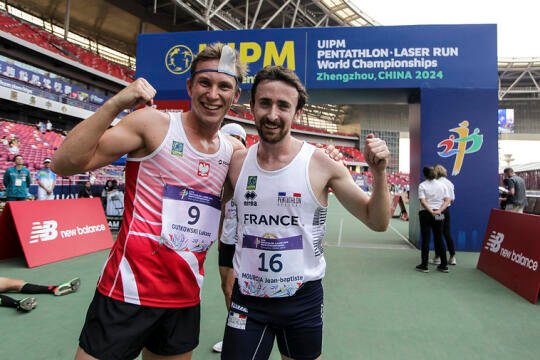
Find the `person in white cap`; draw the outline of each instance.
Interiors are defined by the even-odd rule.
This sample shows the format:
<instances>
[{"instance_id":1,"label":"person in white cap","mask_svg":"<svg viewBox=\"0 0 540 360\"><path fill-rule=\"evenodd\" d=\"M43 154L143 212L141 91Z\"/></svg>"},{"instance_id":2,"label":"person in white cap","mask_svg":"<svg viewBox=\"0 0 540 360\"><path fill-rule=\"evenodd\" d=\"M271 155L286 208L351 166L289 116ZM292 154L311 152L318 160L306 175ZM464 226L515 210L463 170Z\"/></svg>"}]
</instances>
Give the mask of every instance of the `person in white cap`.
<instances>
[{"instance_id":1,"label":"person in white cap","mask_svg":"<svg viewBox=\"0 0 540 360\"><path fill-rule=\"evenodd\" d=\"M56 174L50 169L51 159L46 157L43 162L43 168L39 170L36 174L35 178L38 185L37 198L39 200L54 200L54 191L56 180Z\"/></svg>"},{"instance_id":2,"label":"person in white cap","mask_svg":"<svg viewBox=\"0 0 540 360\"><path fill-rule=\"evenodd\" d=\"M220 260L221 260L224 255L223 251L227 248L221 246L221 242L230 245L235 245L237 240L236 225L237 227L236 206L232 199L226 203L224 209L224 217L221 230L220 240L218 244L219 248ZM219 263L219 270L222 281L221 287L225 297L226 308L229 309L230 305L230 298L235 278L233 268L227 264L220 261ZM243 127L236 123L230 123L223 126L220 131L225 134L232 136L242 142L245 147L246 143L247 135ZM221 340L211 348L216 352L221 352L223 342Z\"/></svg>"},{"instance_id":3,"label":"person in white cap","mask_svg":"<svg viewBox=\"0 0 540 360\"><path fill-rule=\"evenodd\" d=\"M246 146L247 136L245 129L240 125L236 123L228 123L221 128L221 132L223 133L234 137L243 143L244 146Z\"/></svg>"}]
</instances>

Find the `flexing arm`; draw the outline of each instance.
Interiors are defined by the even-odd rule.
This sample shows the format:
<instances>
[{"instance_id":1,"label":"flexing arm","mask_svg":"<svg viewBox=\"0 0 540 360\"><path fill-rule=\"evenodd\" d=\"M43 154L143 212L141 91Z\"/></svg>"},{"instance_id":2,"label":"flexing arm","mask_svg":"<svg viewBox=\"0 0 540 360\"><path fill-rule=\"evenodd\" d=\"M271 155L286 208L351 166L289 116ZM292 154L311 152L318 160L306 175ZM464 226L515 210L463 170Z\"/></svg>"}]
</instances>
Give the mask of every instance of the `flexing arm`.
<instances>
[{"instance_id":1,"label":"flexing arm","mask_svg":"<svg viewBox=\"0 0 540 360\"><path fill-rule=\"evenodd\" d=\"M112 162L122 155L144 147L144 142L141 129L137 128L138 119L146 115L144 110L135 112L127 116L116 126L107 130L117 115L125 109L132 108L144 104L150 104L157 91L144 79L139 78L110 99L94 114L77 125L68 135L54 155L52 163L53 171L61 175L70 175L83 172L103 166Z\"/></svg>"}]
</instances>

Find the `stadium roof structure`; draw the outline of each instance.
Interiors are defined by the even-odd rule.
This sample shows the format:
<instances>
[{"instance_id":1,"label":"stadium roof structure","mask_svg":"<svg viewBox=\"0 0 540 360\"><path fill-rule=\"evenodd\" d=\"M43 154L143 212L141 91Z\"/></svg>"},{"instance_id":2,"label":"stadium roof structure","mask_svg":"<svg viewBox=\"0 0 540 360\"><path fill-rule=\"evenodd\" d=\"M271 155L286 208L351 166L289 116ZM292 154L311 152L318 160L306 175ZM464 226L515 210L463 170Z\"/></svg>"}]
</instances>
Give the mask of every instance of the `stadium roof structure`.
<instances>
[{"instance_id":1,"label":"stadium roof structure","mask_svg":"<svg viewBox=\"0 0 540 360\"><path fill-rule=\"evenodd\" d=\"M142 33L173 32L200 30L212 30L341 26L358 26L381 25L347 0L202 0L103 0L81 1L59 0L17 0L9 3L37 17L45 19L68 30L89 37L98 42L133 56L135 54L137 34ZM342 124L345 118L347 106L339 105L308 105L303 121L306 125L316 119L335 124Z\"/></svg>"},{"instance_id":2,"label":"stadium roof structure","mask_svg":"<svg viewBox=\"0 0 540 360\"><path fill-rule=\"evenodd\" d=\"M351 26L382 25L363 12L349 0L100 0L84 1L62 0L6 0L5 2L44 20L86 37L131 56L135 55L137 35L141 33L177 32L187 31L306 27ZM540 100L540 58L533 59L505 59L499 61L499 101ZM307 125L317 118L329 124L343 124L347 117L348 105L322 105L308 105L301 122Z\"/></svg>"},{"instance_id":3,"label":"stadium roof structure","mask_svg":"<svg viewBox=\"0 0 540 360\"><path fill-rule=\"evenodd\" d=\"M8 3L34 15L89 37L104 44L131 55L135 54L137 34L143 33L193 31L198 30L218 30L334 26L355 26L378 25L378 23L360 10L348 0L130 0L100 0L84 1L62 0L16 0Z\"/></svg>"},{"instance_id":4,"label":"stadium roof structure","mask_svg":"<svg viewBox=\"0 0 540 360\"><path fill-rule=\"evenodd\" d=\"M540 100L540 57L536 58L522 58L500 59L498 63L499 83L499 101L537 100Z\"/></svg>"}]
</instances>

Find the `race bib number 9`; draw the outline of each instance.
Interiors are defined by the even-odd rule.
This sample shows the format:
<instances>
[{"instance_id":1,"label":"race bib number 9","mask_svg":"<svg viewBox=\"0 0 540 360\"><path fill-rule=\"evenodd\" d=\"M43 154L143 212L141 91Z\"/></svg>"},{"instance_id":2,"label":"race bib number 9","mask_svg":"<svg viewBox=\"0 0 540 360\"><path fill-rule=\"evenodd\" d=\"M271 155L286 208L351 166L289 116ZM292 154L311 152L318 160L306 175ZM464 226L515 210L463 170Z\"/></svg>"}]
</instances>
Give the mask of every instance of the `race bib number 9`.
<instances>
[{"instance_id":1,"label":"race bib number 9","mask_svg":"<svg viewBox=\"0 0 540 360\"><path fill-rule=\"evenodd\" d=\"M220 198L214 195L202 192L189 188L167 184L164 189L162 217L162 223L161 242L166 246L177 251L205 252L218 237L218 232L221 209L221 203Z\"/></svg>"},{"instance_id":2,"label":"race bib number 9","mask_svg":"<svg viewBox=\"0 0 540 360\"><path fill-rule=\"evenodd\" d=\"M286 297L294 295L303 282L303 258L302 254L303 246L303 240L301 235L284 238L272 238L244 235L242 245L242 256L240 261L239 286L242 294L261 297Z\"/></svg>"}]
</instances>

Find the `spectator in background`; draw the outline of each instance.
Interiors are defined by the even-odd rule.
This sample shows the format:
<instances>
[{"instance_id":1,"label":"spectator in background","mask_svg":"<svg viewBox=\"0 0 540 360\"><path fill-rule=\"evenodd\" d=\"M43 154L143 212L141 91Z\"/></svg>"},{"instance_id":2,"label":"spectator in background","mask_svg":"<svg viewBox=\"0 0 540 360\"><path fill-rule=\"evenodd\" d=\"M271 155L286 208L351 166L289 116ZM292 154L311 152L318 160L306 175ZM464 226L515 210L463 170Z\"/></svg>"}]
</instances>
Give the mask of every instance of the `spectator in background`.
<instances>
[{"instance_id":1,"label":"spectator in background","mask_svg":"<svg viewBox=\"0 0 540 360\"><path fill-rule=\"evenodd\" d=\"M107 204L107 196L108 192L112 190L112 180L107 180L102 190L101 195L101 199L104 210L106 210Z\"/></svg>"},{"instance_id":2,"label":"spectator in background","mask_svg":"<svg viewBox=\"0 0 540 360\"><path fill-rule=\"evenodd\" d=\"M43 168L39 170L36 174L36 181L38 185L37 198L39 200L54 200L54 190L56 182L56 175L50 168L51 158L46 158L43 162Z\"/></svg>"},{"instance_id":3,"label":"spectator in background","mask_svg":"<svg viewBox=\"0 0 540 360\"><path fill-rule=\"evenodd\" d=\"M80 278L75 278L68 282L57 285L40 285L28 283L23 280L1 277L0 278L0 292L14 292L26 294L51 294L57 296L67 295L78 290L80 286ZM32 311L37 305L37 300L33 297L26 297L20 300L17 300L9 296L4 295L0 295L0 306L16 308L18 311L27 312Z\"/></svg>"},{"instance_id":4,"label":"spectator in background","mask_svg":"<svg viewBox=\"0 0 540 360\"><path fill-rule=\"evenodd\" d=\"M86 181L83 186L79 192L78 197L81 198L93 198L93 195L91 189L91 183L90 181Z\"/></svg>"},{"instance_id":5,"label":"spectator in background","mask_svg":"<svg viewBox=\"0 0 540 360\"><path fill-rule=\"evenodd\" d=\"M223 256L223 250L220 244L236 245L238 236L237 233L237 214L236 205L232 199L226 203L224 209L224 217L221 229L220 241L218 243L218 247L220 256ZM227 311L229 310L230 306L231 290L232 290L235 278L233 268L220 261L219 264L219 270L222 281L221 287L224 294ZM221 128L221 132L231 136L241 141L244 146L246 146L247 133L241 125L234 123L230 123L225 125ZM223 343L224 342L220 341L211 348L216 352L221 352Z\"/></svg>"},{"instance_id":6,"label":"spectator in background","mask_svg":"<svg viewBox=\"0 0 540 360\"><path fill-rule=\"evenodd\" d=\"M12 155L18 155L20 151L20 143L18 139L13 139L8 142L9 147L9 153Z\"/></svg>"},{"instance_id":7,"label":"spectator in background","mask_svg":"<svg viewBox=\"0 0 540 360\"><path fill-rule=\"evenodd\" d=\"M107 196L106 215L109 216L122 216L124 208L124 196L123 192L118 189L118 184L116 180L111 180L111 184L106 196Z\"/></svg>"},{"instance_id":8,"label":"spectator in background","mask_svg":"<svg viewBox=\"0 0 540 360\"><path fill-rule=\"evenodd\" d=\"M6 193L7 201L22 201L26 200L28 195L28 191L31 181L30 175L30 171L24 166L24 158L20 155L15 155L14 160L15 166L8 168L4 174L3 183L6 189Z\"/></svg>"},{"instance_id":9,"label":"spectator in background","mask_svg":"<svg viewBox=\"0 0 540 360\"><path fill-rule=\"evenodd\" d=\"M421 264L417 265L415 270L426 273L429 272L428 265L430 240L432 231L436 253L440 254L441 263L437 266L437 270L447 273L448 269L447 263L446 250L442 241L442 230L444 217L443 212L450 203L450 196L445 186L440 182L436 180L435 172L433 167L423 167L423 173L425 180L419 186L418 195L422 208L419 213L421 236Z\"/></svg>"},{"instance_id":10,"label":"spectator in background","mask_svg":"<svg viewBox=\"0 0 540 360\"><path fill-rule=\"evenodd\" d=\"M503 180L505 188L507 189L508 193L506 200L506 210L508 211L522 213L527 203L525 183L523 179L515 174L512 168L505 168L504 171L505 179Z\"/></svg>"},{"instance_id":11,"label":"spectator in background","mask_svg":"<svg viewBox=\"0 0 540 360\"><path fill-rule=\"evenodd\" d=\"M448 251L450 255L449 262L450 265L456 265L457 263L455 255L455 247L453 239L451 234L450 221L450 205L454 202L455 198L454 186L452 182L447 178L447 170L441 164L437 164L434 168L437 180L443 184L446 188L450 197L450 203L446 209L442 213L444 216L442 233L445 240ZM431 262L433 264L440 265L441 262L439 254L435 250L435 256Z\"/></svg>"},{"instance_id":12,"label":"spectator in background","mask_svg":"<svg viewBox=\"0 0 540 360\"><path fill-rule=\"evenodd\" d=\"M42 121L41 120L39 121L38 122L36 126L39 131L43 134L46 132L46 124Z\"/></svg>"},{"instance_id":13,"label":"spectator in background","mask_svg":"<svg viewBox=\"0 0 540 360\"><path fill-rule=\"evenodd\" d=\"M4 135L3 137L2 135L1 144L4 145L9 145L9 142L6 135Z\"/></svg>"},{"instance_id":14,"label":"spectator in background","mask_svg":"<svg viewBox=\"0 0 540 360\"><path fill-rule=\"evenodd\" d=\"M88 172L89 180L90 184L93 185L94 185L94 184L96 180L96 175L92 172Z\"/></svg>"},{"instance_id":15,"label":"spectator in background","mask_svg":"<svg viewBox=\"0 0 540 360\"><path fill-rule=\"evenodd\" d=\"M53 130L52 124L50 120L47 120L46 127L46 131L49 132Z\"/></svg>"}]
</instances>

